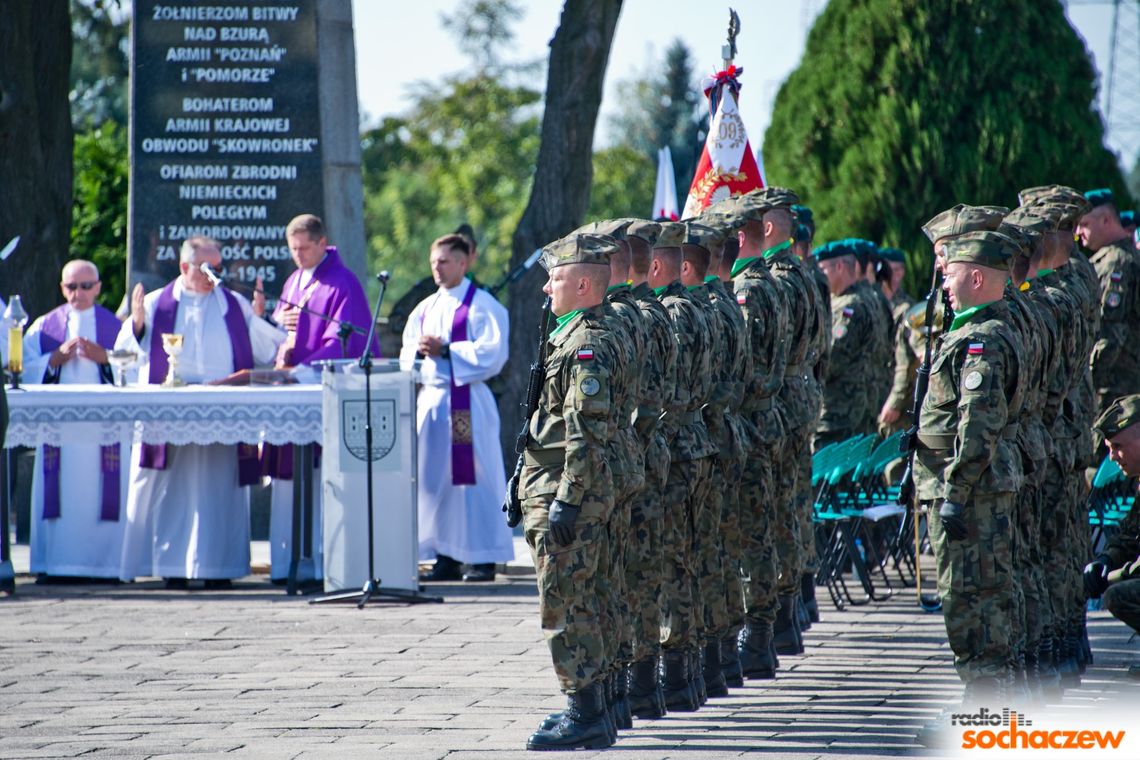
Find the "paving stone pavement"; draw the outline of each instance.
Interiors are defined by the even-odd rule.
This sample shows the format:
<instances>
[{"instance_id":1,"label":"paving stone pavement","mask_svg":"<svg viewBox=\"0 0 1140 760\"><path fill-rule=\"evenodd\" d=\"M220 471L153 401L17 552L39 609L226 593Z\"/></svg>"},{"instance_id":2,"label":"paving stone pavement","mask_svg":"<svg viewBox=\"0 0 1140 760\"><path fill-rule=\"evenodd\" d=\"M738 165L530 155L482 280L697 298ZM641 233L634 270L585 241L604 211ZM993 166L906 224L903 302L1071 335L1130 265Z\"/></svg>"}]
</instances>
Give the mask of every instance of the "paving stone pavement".
<instances>
[{"instance_id":1,"label":"paving stone pavement","mask_svg":"<svg viewBox=\"0 0 1140 760\"><path fill-rule=\"evenodd\" d=\"M562 706L538 623L534 576L512 574L486 585L432 584L447 600L442 604L311 605L252 575L227 592L166 592L158 581L112 586L41 586L22 576L15 596L0 599L0 758L96 757L173 759L217 755L257 758L400 758L404 760L535 757L523 749L527 737L546 713ZM606 755L623 758L725 758L760 752L765 758L863 758L923 753L913 741L916 730L961 693L946 646L942 618L917 609L912 593L838 613L822 598L823 621L808 632L806 656L781 658L784 667L775 681L753 682L693 714L674 714L657 721L638 721ZM1096 662L1081 689L1065 695L1074 708L1096 707L1112 700L1140 704L1140 686L1120 673L1138 649L1124 626L1101 611L1090 618ZM604 753L578 752L576 759Z\"/></svg>"}]
</instances>

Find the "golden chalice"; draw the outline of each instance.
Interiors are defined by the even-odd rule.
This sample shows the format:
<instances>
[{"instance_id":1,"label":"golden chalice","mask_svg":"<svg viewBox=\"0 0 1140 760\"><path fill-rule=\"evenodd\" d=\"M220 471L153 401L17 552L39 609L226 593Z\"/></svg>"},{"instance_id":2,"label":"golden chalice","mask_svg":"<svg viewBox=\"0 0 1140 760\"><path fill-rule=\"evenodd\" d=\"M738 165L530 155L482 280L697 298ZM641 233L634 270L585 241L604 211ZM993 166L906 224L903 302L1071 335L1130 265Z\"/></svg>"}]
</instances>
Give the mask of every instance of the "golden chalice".
<instances>
[{"instance_id":1,"label":"golden chalice","mask_svg":"<svg viewBox=\"0 0 1140 760\"><path fill-rule=\"evenodd\" d=\"M183 343L183 335L176 333L164 333L161 335L163 348L169 359L169 367L167 375L162 384L163 387L177 387L184 386L185 382L179 377L177 372L178 356L182 353Z\"/></svg>"}]
</instances>

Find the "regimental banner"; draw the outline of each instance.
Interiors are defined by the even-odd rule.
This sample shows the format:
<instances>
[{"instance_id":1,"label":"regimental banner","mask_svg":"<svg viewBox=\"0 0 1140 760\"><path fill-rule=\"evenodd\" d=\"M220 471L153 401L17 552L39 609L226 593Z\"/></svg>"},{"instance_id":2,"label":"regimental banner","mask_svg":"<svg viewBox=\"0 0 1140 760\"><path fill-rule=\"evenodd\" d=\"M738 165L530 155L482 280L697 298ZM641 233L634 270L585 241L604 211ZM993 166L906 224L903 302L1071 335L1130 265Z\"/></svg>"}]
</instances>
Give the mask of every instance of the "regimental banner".
<instances>
[{"instance_id":1,"label":"regimental banner","mask_svg":"<svg viewBox=\"0 0 1140 760\"><path fill-rule=\"evenodd\" d=\"M712 87L720 87L720 97L710 124L708 136L694 175L682 216L688 218L698 215L711 204L765 186L750 145L745 127L739 113L736 95L731 87L719 83L721 79L734 79L740 72L734 68L728 72L720 72Z\"/></svg>"},{"instance_id":2,"label":"regimental banner","mask_svg":"<svg viewBox=\"0 0 1140 760\"><path fill-rule=\"evenodd\" d=\"M129 279L153 290L178 275L179 247L188 236L205 235L219 240L229 280L240 293L260 276L269 295L278 295L293 266L283 231L290 218L305 212L323 215L322 172L318 84L316 0L135 0L132 28Z\"/></svg>"}]
</instances>

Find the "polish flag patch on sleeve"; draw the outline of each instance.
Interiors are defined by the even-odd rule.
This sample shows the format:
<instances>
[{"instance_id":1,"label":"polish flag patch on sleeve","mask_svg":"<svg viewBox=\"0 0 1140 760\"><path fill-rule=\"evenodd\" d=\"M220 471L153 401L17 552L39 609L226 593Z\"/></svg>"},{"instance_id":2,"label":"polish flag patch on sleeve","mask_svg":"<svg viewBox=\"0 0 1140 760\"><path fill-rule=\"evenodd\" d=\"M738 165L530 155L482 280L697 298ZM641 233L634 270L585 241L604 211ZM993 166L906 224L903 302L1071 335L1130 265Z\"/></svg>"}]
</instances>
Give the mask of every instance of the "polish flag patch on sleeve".
<instances>
[{"instance_id":1,"label":"polish flag patch on sleeve","mask_svg":"<svg viewBox=\"0 0 1140 760\"><path fill-rule=\"evenodd\" d=\"M736 293L736 299L737 303L741 306L746 305L747 300L747 296L744 292Z\"/></svg>"},{"instance_id":2,"label":"polish flag patch on sleeve","mask_svg":"<svg viewBox=\"0 0 1140 760\"><path fill-rule=\"evenodd\" d=\"M842 311L842 316L849 318L854 315L854 309L851 307L844 307Z\"/></svg>"},{"instance_id":3,"label":"polish flag patch on sleeve","mask_svg":"<svg viewBox=\"0 0 1140 760\"><path fill-rule=\"evenodd\" d=\"M594 357L594 350L590 347L582 347L577 350L577 359L581 361L592 360Z\"/></svg>"},{"instance_id":4,"label":"polish flag patch on sleeve","mask_svg":"<svg viewBox=\"0 0 1140 760\"><path fill-rule=\"evenodd\" d=\"M968 355L980 355L984 353L984 343L980 342L977 342L968 344Z\"/></svg>"}]
</instances>

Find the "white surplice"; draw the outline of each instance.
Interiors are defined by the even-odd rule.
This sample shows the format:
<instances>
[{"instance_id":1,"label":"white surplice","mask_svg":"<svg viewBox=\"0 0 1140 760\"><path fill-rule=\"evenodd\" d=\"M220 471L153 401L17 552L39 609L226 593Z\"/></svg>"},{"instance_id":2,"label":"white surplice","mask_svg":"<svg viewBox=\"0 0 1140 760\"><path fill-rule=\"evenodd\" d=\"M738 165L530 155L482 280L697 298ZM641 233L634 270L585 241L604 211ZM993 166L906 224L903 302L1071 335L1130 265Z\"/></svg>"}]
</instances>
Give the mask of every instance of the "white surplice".
<instances>
[{"instance_id":1,"label":"white surplice","mask_svg":"<svg viewBox=\"0 0 1140 760\"><path fill-rule=\"evenodd\" d=\"M125 503L128 486L127 458L131 452L128 438L120 442L120 512L118 522L100 519L102 498L101 446L99 442L68 443L60 447L60 517L43 520L43 446L37 448L33 473L31 503L30 572L59 576L118 578L126 519ZM43 316L30 325L24 339L24 383L29 384L41 383L45 377L51 352L42 353L40 345L43 322ZM102 381L98 364L77 354L59 368L59 384L97 384ZM96 342L96 324L94 307L81 312L69 309L65 341L79 336Z\"/></svg>"},{"instance_id":2,"label":"white surplice","mask_svg":"<svg viewBox=\"0 0 1140 760\"><path fill-rule=\"evenodd\" d=\"M139 447L132 450L127 508L128 526L122 553L121 577L152 576L181 578L232 579L250 574L250 537L249 488L239 486L236 447L229 444L167 446L167 468L160 470L139 467ZM183 334L183 347L178 362L179 375L186 383L202 383L222 378L234 372L231 342L224 321L227 303L219 289L204 295L185 291L178 280L173 294L179 305L173 332ZM254 362L260 365L272 363L285 334L253 315L248 300L233 292L248 326ZM160 291L151 292L144 298L146 330L141 341L136 341L129 318L124 324L115 347L139 352L138 383L148 384L153 317Z\"/></svg>"},{"instance_id":3,"label":"white surplice","mask_svg":"<svg viewBox=\"0 0 1140 760\"><path fill-rule=\"evenodd\" d=\"M417 400L418 462L418 530L420 559L432 559L440 553L466 563L498 563L514 559L512 532L505 523L501 507L504 500L506 479L500 445L500 422L495 400L485 383L500 372L509 355L508 312L487 292L477 288L469 309L466 341L450 341L453 317L472 284L466 279L452 289L442 288L416 306L408 320L403 335L401 363L409 367L414 359L420 335L437 335L449 344L450 359L426 357L421 364L421 387ZM452 485L451 460L450 381L452 371L457 385L471 386L471 417L476 484L468 486Z\"/></svg>"}]
</instances>

